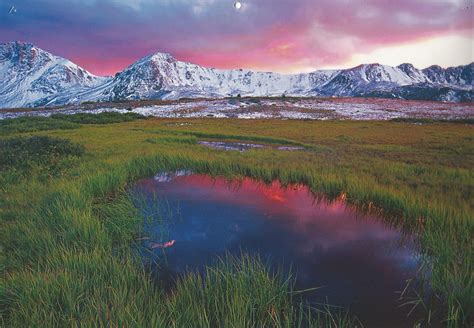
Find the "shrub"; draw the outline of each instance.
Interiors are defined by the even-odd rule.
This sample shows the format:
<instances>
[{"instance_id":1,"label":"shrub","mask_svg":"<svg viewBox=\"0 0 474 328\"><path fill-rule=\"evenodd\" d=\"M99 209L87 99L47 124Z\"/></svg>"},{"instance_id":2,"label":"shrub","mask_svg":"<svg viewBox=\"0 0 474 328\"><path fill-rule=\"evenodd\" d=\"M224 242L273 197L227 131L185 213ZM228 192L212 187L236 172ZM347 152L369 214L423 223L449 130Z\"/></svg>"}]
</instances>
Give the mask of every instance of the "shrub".
<instances>
[{"instance_id":1,"label":"shrub","mask_svg":"<svg viewBox=\"0 0 474 328\"><path fill-rule=\"evenodd\" d=\"M142 115L135 113L127 113L123 114L115 112L104 112L99 114L85 113L78 113L73 115L57 114L52 115L51 118L56 120L60 120L68 122L78 123L83 124L104 124L126 122L133 121L139 119L145 119L146 117Z\"/></svg>"},{"instance_id":2,"label":"shrub","mask_svg":"<svg viewBox=\"0 0 474 328\"><path fill-rule=\"evenodd\" d=\"M13 133L30 132L61 129L61 130L68 129L74 129L80 127L78 124L71 122L60 120L54 120L50 118L46 117L31 117L25 116L16 118L0 120L0 133Z\"/></svg>"},{"instance_id":3,"label":"shrub","mask_svg":"<svg viewBox=\"0 0 474 328\"><path fill-rule=\"evenodd\" d=\"M33 167L38 166L51 169L57 168L60 159L71 156L82 156L85 148L81 145L75 144L66 139L54 138L43 136L33 136L31 137L18 137L4 140L0 140L0 170L4 170L12 168L21 171L27 171Z\"/></svg>"}]
</instances>

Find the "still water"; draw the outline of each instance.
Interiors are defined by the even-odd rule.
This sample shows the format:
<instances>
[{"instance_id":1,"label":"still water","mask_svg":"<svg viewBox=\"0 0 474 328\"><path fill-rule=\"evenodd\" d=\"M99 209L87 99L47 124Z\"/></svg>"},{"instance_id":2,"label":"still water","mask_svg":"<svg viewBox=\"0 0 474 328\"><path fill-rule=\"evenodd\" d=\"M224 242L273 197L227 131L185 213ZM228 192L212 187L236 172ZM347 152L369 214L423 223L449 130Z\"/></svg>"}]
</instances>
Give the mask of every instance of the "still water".
<instances>
[{"instance_id":1,"label":"still water","mask_svg":"<svg viewBox=\"0 0 474 328\"><path fill-rule=\"evenodd\" d=\"M346 307L368 327L409 327L413 319L406 319L408 309L400 308L399 293L406 285L406 280L414 277L421 261L416 249L413 238L384 223L381 218L360 213L340 200L330 202L321 198L317 199L304 185L294 185L284 188L277 182L266 184L247 178L240 180L227 179L183 172L160 174L153 178L139 181L135 187L135 193L144 196L139 204L145 216L154 218L145 223L144 232L148 238L145 243L147 258L160 259L169 275L176 277L181 273L191 270L202 270L205 266L214 264L217 256L223 256L227 251L238 256L242 251L259 255L277 266L292 270L296 275L296 289L323 287L304 295L307 301L314 302L327 302Z\"/></svg>"}]
</instances>

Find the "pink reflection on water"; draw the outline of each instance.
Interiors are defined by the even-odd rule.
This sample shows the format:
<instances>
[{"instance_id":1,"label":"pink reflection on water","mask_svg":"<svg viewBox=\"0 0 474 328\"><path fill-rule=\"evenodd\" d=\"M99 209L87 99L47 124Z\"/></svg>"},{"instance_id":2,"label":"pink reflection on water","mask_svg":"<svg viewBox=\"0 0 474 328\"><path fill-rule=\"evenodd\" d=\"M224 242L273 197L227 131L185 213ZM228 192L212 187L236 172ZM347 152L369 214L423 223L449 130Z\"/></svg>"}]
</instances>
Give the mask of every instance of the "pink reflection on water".
<instances>
[{"instance_id":1,"label":"pink reflection on water","mask_svg":"<svg viewBox=\"0 0 474 328\"><path fill-rule=\"evenodd\" d=\"M321 302L326 297L333 302L350 308L367 326L380 327L391 321L394 327L413 326L411 319L407 319L405 310L399 308L398 294L406 285L406 280L413 278L418 267L417 253L411 236L405 236L398 230L386 225L380 217L360 213L354 208L346 204L347 197L343 193L335 201L329 201L323 197L317 197L304 185L283 186L277 181L267 184L248 178L234 180L197 174L183 175L170 174L171 179L153 180L142 180L136 186L138 191L153 195L152 202L170 201L172 205L180 204L183 218L170 225L170 236L162 242L176 239L176 244L167 251L168 266L172 272L181 273L212 263L211 259L228 251L237 254L241 250L256 252L277 264L290 265L296 274L295 287L301 289L324 286L323 290L305 295L309 300ZM145 228L152 235L161 236L161 225Z\"/></svg>"},{"instance_id":2,"label":"pink reflection on water","mask_svg":"<svg viewBox=\"0 0 474 328\"><path fill-rule=\"evenodd\" d=\"M291 185L284 187L277 181L267 184L248 178L231 181L221 177L194 174L186 176L178 176L169 183L157 183L152 180L144 180L139 183L140 189L158 194L173 195L184 201L203 201L232 204L248 208L254 208L263 213L268 220L278 220L282 217L291 218L288 228L294 232L303 233L314 232L316 238L305 238L298 247L301 251L310 253L316 248L327 249L342 244L363 239L397 239L401 233L394 230L386 228L379 218L359 214L344 202L345 197L329 202L323 199L318 199L312 194L307 186L301 185Z\"/></svg>"}]
</instances>

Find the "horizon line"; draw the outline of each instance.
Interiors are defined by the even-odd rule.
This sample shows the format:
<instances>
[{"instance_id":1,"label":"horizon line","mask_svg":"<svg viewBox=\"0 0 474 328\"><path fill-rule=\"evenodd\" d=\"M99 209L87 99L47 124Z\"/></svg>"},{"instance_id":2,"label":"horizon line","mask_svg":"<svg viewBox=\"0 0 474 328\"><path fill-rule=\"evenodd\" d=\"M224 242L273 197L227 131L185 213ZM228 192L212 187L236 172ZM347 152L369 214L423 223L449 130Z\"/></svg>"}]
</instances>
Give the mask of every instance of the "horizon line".
<instances>
[{"instance_id":1,"label":"horizon line","mask_svg":"<svg viewBox=\"0 0 474 328\"><path fill-rule=\"evenodd\" d=\"M19 43L33 46L51 54L54 56L62 58L69 61L92 74L99 77L112 77L138 62L148 57L158 54L164 54L170 56L177 61L210 69L226 71L236 70L237 71L242 70L251 71L257 73L269 73L283 75L298 75L309 74L320 71L338 71L354 69L360 66L369 65L378 65L391 67L395 68L405 64L412 65L415 69L422 70L437 66L443 69L455 68L457 67L466 66L474 64L474 60L468 63L454 66L442 66L438 64L432 64L423 68L419 68L409 62L403 62L395 66L381 63L382 62L363 63L353 66L342 66L338 68L316 68L309 71L305 71L293 73L263 70L242 67L232 68L223 68L207 66L184 60L179 59L170 52L165 52L157 51L138 58L122 68L122 69L108 75L102 75L94 73L90 70L68 58L54 53L42 47L40 47L31 42L26 41L14 40L15 41L1 42L0 44L6 44Z\"/></svg>"}]
</instances>

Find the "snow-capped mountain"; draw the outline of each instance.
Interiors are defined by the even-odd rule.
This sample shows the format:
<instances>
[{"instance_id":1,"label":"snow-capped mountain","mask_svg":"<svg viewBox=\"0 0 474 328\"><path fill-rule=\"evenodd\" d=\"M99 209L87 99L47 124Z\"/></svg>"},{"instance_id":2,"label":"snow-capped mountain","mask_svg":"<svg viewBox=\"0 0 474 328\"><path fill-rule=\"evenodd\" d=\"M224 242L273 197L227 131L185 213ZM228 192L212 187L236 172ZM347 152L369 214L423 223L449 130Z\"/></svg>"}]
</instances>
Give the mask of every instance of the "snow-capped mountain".
<instances>
[{"instance_id":1,"label":"snow-capped mountain","mask_svg":"<svg viewBox=\"0 0 474 328\"><path fill-rule=\"evenodd\" d=\"M444 69L438 66L432 66L421 71L410 64L406 63L395 67L377 64L360 65L350 69L340 71L329 81L318 86L314 90L318 95L330 96L377 97L459 102L457 101L473 101L473 86L472 75L474 63L468 65Z\"/></svg>"},{"instance_id":2,"label":"snow-capped mountain","mask_svg":"<svg viewBox=\"0 0 474 328\"><path fill-rule=\"evenodd\" d=\"M302 95L310 94L315 85L328 81L336 71L320 71L309 74L285 75L272 73L256 72L241 69L235 70L222 70L211 68L205 68L194 64L178 61L169 54L157 53L144 58L133 64L117 75L105 91L104 89L100 100L129 99L147 99L160 98L171 99L183 97L215 97L234 96L238 94L256 96L279 96L283 94Z\"/></svg>"},{"instance_id":3,"label":"snow-capped mountain","mask_svg":"<svg viewBox=\"0 0 474 328\"><path fill-rule=\"evenodd\" d=\"M97 77L65 59L57 57L30 44L14 42L0 45L0 107L8 107L54 105L76 103L87 101L105 101L147 99L175 99L187 97L266 96L344 96L385 97L447 101L473 101L472 74L474 64L444 69L436 65L420 71L409 63L394 67L377 64L361 65L350 69L340 70L321 70L310 73L289 75L266 72L256 72L248 70L224 70L202 67L197 65L176 60L170 54L157 53L139 60L113 77Z\"/></svg>"},{"instance_id":4,"label":"snow-capped mountain","mask_svg":"<svg viewBox=\"0 0 474 328\"><path fill-rule=\"evenodd\" d=\"M67 60L53 55L28 43L14 42L9 43L0 44L0 107L17 107L28 106L30 107L48 105L54 103L56 97L60 95L64 97L69 94L67 101L73 101L75 94L81 91L94 88L106 82L109 78L99 77L88 72L82 68Z\"/></svg>"},{"instance_id":5,"label":"snow-capped mountain","mask_svg":"<svg viewBox=\"0 0 474 328\"><path fill-rule=\"evenodd\" d=\"M256 72L248 70L222 70L202 67L194 64L178 61L169 54L157 53L140 60L119 73L99 95L85 96L85 100L111 101L121 99L175 99L185 97L220 97L241 95L242 96L280 96L284 94L290 96L372 96L451 101L465 101L472 100L472 69L474 64L459 67L438 70L432 67L420 71L408 63L395 67L377 64L361 65L351 69L341 70L321 70L306 74L285 75L268 72ZM428 94L427 89L437 90ZM416 88L406 89L407 85Z\"/></svg>"}]
</instances>

